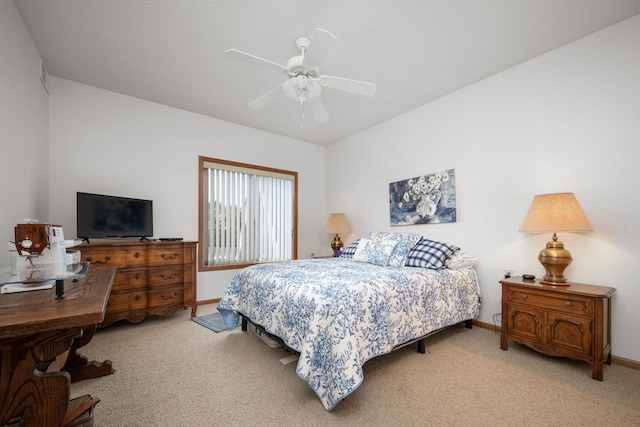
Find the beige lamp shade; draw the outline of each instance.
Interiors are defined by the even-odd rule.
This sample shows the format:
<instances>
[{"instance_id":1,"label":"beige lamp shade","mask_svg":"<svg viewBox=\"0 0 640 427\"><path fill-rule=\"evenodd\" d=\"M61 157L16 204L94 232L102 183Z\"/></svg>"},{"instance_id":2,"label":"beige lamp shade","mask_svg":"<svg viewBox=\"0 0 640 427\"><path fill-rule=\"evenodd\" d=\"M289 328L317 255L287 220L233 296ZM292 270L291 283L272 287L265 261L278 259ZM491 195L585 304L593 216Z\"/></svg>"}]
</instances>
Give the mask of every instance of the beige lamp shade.
<instances>
[{"instance_id":1,"label":"beige lamp shade","mask_svg":"<svg viewBox=\"0 0 640 427\"><path fill-rule=\"evenodd\" d=\"M577 200L574 193L557 193L555 194L547 194L535 196L523 223L520 229L521 232L529 232L533 233L567 231L576 232L589 231L593 230L589 222Z\"/></svg>"},{"instance_id":2,"label":"beige lamp shade","mask_svg":"<svg viewBox=\"0 0 640 427\"><path fill-rule=\"evenodd\" d=\"M334 253L334 257L338 255L338 251L342 249L344 245L339 236L339 233L347 233L351 231L349 224L346 217L343 213L330 213L325 228L325 232L330 233L335 235L331 243L331 247Z\"/></svg>"},{"instance_id":3,"label":"beige lamp shade","mask_svg":"<svg viewBox=\"0 0 640 427\"><path fill-rule=\"evenodd\" d=\"M330 213L325 228L325 232L334 234L343 233L347 233L351 231L350 227L345 214L341 213Z\"/></svg>"},{"instance_id":4,"label":"beige lamp shade","mask_svg":"<svg viewBox=\"0 0 640 427\"><path fill-rule=\"evenodd\" d=\"M540 251L538 259L544 267L546 272L545 276L541 279L541 283L558 286L567 285L567 280L563 274L565 269L572 261L571 254L557 238L556 232L563 231L577 232L592 231L592 228L582 209L573 193L555 193L535 196L522 225L520 231L532 233L547 232L553 232L553 239L547 243L546 248Z\"/></svg>"}]
</instances>

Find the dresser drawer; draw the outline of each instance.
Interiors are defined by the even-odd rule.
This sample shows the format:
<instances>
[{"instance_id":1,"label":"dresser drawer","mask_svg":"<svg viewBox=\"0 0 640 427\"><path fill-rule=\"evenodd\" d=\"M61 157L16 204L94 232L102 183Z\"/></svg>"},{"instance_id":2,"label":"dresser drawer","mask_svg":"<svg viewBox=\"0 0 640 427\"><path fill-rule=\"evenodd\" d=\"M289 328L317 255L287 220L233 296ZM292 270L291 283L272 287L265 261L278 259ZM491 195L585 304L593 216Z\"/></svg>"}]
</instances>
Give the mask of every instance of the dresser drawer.
<instances>
[{"instance_id":1,"label":"dresser drawer","mask_svg":"<svg viewBox=\"0 0 640 427\"><path fill-rule=\"evenodd\" d=\"M141 291L142 292L135 292L116 295L110 295L107 305L107 313L125 312L130 310L143 309L147 308L147 296L145 292Z\"/></svg>"},{"instance_id":2,"label":"dresser drawer","mask_svg":"<svg viewBox=\"0 0 640 427\"><path fill-rule=\"evenodd\" d=\"M88 261L93 265L98 266L102 265L115 266L121 269L123 268L142 267L146 265L146 255L144 250L138 250L126 251L122 250L118 251L100 250L88 250L81 247L81 256L84 261Z\"/></svg>"},{"instance_id":3,"label":"dresser drawer","mask_svg":"<svg viewBox=\"0 0 640 427\"><path fill-rule=\"evenodd\" d=\"M177 246L173 247L163 248L153 248L148 250L147 257L147 265L150 266L175 265L179 265L184 263L184 248Z\"/></svg>"},{"instance_id":4,"label":"dresser drawer","mask_svg":"<svg viewBox=\"0 0 640 427\"><path fill-rule=\"evenodd\" d=\"M81 257L83 261L87 261L93 266L114 266L120 268L126 268L127 266L126 253L124 252L81 251Z\"/></svg>"},{"instance_id":5,"label":"dresser drawer","mask_svg":"<svg viewBox=\"0 0 640 427\"><path fill-rule=\"evenodd\" d=\"M148 270L148 277L147 284L150 289L155 289L164 287L171 285L182 284L184 281L184 269L178 266L172 268L152 269Z\"/></svg>"},{"instance_id":6,"label":"dresser drawer","mask_svg":"<svg viewBox=\"0 0 640 427\"><path fill-rule=\"evenodd\" d=\"M566 313L588 316L592 316L592 299L573 295L567 295L559 293L545 293L534 290L510 287L507 295L508 303L514 303L527 305L531 305L541 308L554 309Z\"/></svg>"},{"instance_id":7,"label":"dresser drawer","mask_svg":"<svg viewBox=\"0 0 640 427\"><path fill-rule=\"evenodd\" d=\"M184 301L184 295L183 288L180 286L176 287L166 289L150 291L147 293L149 306L153 307L165 305L183 305Z\"/></svg>"},{"instance_id":8,"label":"dresser drawer","mask_svg":"<svg viewBox=\"0 0 640 427\"><path fill-rule=\"evenodd\" d=\"M116 293L127 292L131 290L143 290L146 288L147 278L147 272L144 270L134 271L118 270L115 276L113 283L111 292Z\"/></svg>"}]
</instances>

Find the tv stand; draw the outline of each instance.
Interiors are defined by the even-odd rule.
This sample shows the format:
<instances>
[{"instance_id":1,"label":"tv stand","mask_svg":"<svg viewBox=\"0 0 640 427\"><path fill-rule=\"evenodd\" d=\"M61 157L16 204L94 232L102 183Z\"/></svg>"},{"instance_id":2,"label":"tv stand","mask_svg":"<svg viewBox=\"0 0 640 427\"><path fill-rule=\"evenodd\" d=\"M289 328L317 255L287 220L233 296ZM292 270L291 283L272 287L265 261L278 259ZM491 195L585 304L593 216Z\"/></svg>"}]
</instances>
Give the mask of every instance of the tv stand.
<instances>
[{"instance_id":1,"label":"tv stand","mask_svg":"<svg viewBox=\"0 0 640 427\"><path fill-rule=\"evenodd\" d=\"M104 327L123 319L133 323L141 322L148 315L169 316L179 309L191 308L191 316L195 317L196 307L196 253L197 242L159 241L123 241L97 242L89 244L83 244L77 247L80 251L82 261L89 261L92 269L102 266L116 266L117 270L103 322L97 327Z\"/></svg>"}]
</instances>

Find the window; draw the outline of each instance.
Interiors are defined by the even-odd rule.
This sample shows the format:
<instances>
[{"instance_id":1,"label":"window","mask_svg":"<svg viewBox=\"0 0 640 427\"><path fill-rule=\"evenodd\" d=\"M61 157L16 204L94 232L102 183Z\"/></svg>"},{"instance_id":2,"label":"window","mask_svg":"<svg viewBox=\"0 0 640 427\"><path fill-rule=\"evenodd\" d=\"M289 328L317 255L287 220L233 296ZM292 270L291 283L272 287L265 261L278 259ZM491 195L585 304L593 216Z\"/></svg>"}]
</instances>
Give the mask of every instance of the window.
<instances>
[{"instance_id":1,"label":"window","mask_svg":"<svg viewBox=\"0 0 640 427\"><path fill-rule=\"evenodd\" d=\"M199 220L200 240L200 270L209 270L239 268L257 263L297 259L297 172L288 171L210 158L200 156L199 160L200 192Z\"/></svg>"}]
</instances>

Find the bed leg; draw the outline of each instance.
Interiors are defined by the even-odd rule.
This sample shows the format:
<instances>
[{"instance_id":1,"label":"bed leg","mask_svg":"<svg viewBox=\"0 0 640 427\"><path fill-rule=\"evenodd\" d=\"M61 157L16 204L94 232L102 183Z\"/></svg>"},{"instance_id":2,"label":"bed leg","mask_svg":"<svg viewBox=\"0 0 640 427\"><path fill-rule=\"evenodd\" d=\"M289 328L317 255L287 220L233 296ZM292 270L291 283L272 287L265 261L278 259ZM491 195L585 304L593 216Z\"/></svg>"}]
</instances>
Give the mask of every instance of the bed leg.
<instances>
[{"instance_id":1,"label":"bed leg","mask_svg":"<svg viewBox=\"0 0 640 427\"><path fill-rule=\"evenodd\" d=\"M243 331L247 331L248 329L247 319L244 317L242 317L241 326L241 330Z\"/></svg>"},{"instance_id":2,"label":"bed leg","mask_svg":"<svg viewBox=\"0 0 640 427\"><path fill-rule=\"evenodd\" d=\"M465 323L465 327L468 329L472 329L472 320L466 320Z\"/></svg>"},{"instance_id":3,"label":"bed leg","mask_svg":"<svg viewBox=\"0 0 640 427\"><path fill-rule=\"evenodd\" d=\"M425 354L425 339L423 338L418 341L418 352L421 354Z\"/></svg>"}]
</instances>

